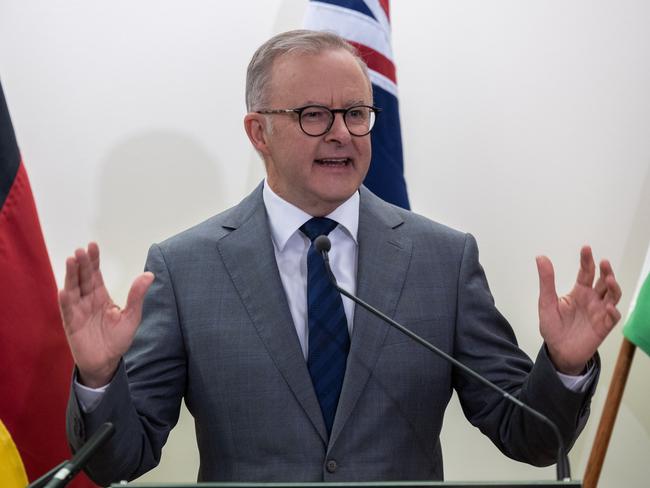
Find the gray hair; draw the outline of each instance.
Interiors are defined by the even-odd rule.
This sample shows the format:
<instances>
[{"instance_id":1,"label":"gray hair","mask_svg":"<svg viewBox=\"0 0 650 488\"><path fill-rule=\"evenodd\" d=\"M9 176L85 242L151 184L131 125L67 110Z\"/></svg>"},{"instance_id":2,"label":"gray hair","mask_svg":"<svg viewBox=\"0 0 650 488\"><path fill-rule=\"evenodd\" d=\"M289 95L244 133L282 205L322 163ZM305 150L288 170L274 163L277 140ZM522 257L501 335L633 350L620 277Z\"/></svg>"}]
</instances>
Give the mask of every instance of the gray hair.
<instances>
[{"instance_id":1,"label":"gray hair","mask_svg":"<svg viewBox=\"0 0 650 488\"><path fill-rule=\"evenodd\" d=\"M274 36L257 49L248 65L246 81L246 107L249 112L266 108L268 101L268 87L271 77L271 69L274 61L280 56L292 53L315 55L327 50L344 50L350 53L359 64L368 82L368 86L372 94L372 86L369 79L367 66L354 47L341 37L331 32L306 30L292 30Z\"/></svg>"}]
</instances>

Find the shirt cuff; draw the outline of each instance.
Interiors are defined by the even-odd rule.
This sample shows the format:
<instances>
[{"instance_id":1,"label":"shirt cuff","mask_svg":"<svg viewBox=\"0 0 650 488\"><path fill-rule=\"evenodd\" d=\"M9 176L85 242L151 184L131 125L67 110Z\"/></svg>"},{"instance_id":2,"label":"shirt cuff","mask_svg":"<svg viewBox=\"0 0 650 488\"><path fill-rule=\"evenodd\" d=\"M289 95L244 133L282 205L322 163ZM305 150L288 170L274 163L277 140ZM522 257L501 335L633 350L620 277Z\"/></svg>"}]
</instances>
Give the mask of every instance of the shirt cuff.
<instances>
[{"instance_id":1,"label":"shirt cuff","mask_svg":"<svg viewBox=\"0 0 650 488\"><path fill-rule=\"evenodd\" d=\"M80 406L83 413L90 413L99 405L106 391L108 384L98 388L91 388L83 385L78 382L77 377L75 372L73 383L74 391Z\"/></svg>"},{"instance_id":2,"label":"shirt cuff","mask_svg":"<svg viewBox=\"0 0 650 488\"><path fill-rule=\"evenodd\" d=\"M574 392L579 393L584 393L591 384L595 377L596 369L595 362L592 358L587 364L586 371L584 374L573 376L575 375L567 375L556 370L557 375L565 387Z\"/></svg>"}]
</instances>

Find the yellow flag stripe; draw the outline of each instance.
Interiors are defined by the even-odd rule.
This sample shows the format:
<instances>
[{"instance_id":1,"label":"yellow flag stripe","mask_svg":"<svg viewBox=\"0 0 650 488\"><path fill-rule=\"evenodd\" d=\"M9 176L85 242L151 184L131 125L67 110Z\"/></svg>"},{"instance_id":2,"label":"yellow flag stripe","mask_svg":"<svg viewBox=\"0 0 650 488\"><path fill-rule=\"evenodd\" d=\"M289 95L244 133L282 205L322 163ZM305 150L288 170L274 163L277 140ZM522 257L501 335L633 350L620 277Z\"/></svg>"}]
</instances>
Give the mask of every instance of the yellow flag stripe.
<instances>
[{"instance_id":1,"label":"yellow flag stripe","mask_svg":"<svg viewBox=\"0 0 650 488\"><path fill-rule=\"evenodd\" d=\"M4 488L25 488L28 483L27 477L21 458L10 434L0 419L0 485Z\"/></svg>"}]
</instances>

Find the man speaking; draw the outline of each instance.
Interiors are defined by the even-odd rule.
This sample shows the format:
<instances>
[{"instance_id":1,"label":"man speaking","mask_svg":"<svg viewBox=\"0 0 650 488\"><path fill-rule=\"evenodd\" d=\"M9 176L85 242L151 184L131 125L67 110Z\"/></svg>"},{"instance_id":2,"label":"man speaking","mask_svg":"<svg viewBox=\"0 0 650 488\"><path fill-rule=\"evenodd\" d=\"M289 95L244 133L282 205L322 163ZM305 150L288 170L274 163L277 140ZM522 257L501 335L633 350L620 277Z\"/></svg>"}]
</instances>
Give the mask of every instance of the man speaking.
<instances>
[{"instance_id":1,"label":"man speaking","mask_svg":"<svg viewBox=\"0 0 650 488\"><path fill-rule=\"evenodd\" d=\"M145 273L135 279L123 310L112 302L101 277L98 246L93 243L67 259L65 284L59 298L67 336L77 367L68 411L68 435L76 449L104 422L113 421L117 431L88 466L89 475L100 484L136 477L155 466L184 399L195 421L200 458L199 480L270 481L436 480L443 478L440 433L444 411L454 389L466 416L509 457L537 465L554 463L558 443L549 427L390 327L334 290L312 241L326 234L332 243L330 258L338 283L556 422L566 445L571 445L586 421L598 373L597 348L621 317L615 306L622 294L607 260L597 270L589 247L582 248L576 285L566 297L556 296L552 263L545 257L536 258L540 278L539 323L543 344L534 364L518 347L510 326L496 308L481 267L474 238L382 201L361 185L371 160L370 134L381 107L375 107L366 68L351 46L332 33L293 31L274 36L255 52L247 72L245 132L265 163L267 179L238 205L149 249Z\"/></svg>"}]
</instances>

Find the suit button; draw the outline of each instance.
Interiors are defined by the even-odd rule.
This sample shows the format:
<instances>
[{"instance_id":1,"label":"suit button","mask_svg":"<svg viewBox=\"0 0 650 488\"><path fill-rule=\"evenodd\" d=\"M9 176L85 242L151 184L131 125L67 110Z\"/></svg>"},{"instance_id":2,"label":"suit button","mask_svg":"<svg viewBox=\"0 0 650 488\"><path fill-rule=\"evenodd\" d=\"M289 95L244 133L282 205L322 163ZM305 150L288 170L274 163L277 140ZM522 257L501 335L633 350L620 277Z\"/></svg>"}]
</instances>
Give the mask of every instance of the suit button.
<instances>
[{"instance_id":1,"label":"suit button","mask_svg":"<svg viewBox=\"0 0 650 488\"><path fill-rule=\"evenodd\" d=\"M337 463L335 460L329 459L326 464L326 468L329 473L334 473L337 469Z\"/></svg>"}]
</instances>

